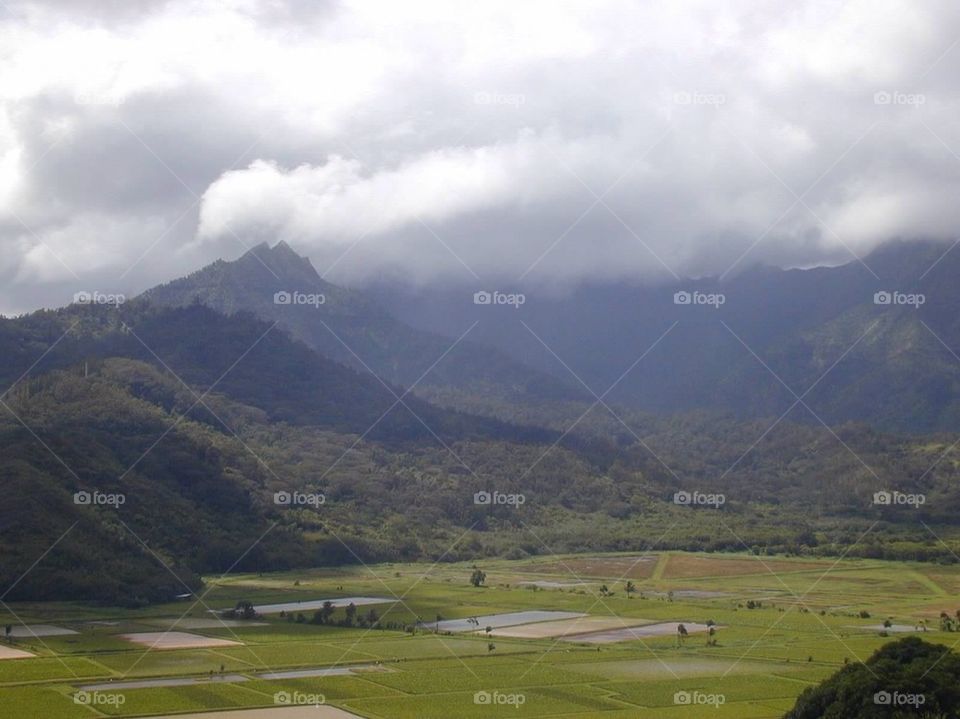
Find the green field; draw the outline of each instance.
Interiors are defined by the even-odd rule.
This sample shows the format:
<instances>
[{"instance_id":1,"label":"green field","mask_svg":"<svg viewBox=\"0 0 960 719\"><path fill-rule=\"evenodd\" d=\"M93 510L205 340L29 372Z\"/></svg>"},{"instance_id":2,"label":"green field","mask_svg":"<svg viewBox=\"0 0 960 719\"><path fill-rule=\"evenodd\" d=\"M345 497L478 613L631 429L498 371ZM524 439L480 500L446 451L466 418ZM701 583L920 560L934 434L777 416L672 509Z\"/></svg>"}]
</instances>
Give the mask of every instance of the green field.
<instances>
[{"instance_id":1,"label":"green field","mask_svg":"<svg viewBox=\"0 0 960 719\"><path fill-rule=\"evenodd\" d=\"M471 564L396 564L210 579L202 598L137 611L74 604L12 604L2 623L17 626L43 624L72 629L78 634L21 638L2 644L33 653L36 658L0 660L0 694L3 706L17 708L16 716L31 719L58 717L139 716L277 706L285 695L304 702L309 695L322 695L327 704L363 717L426 719L500 715L522 717L701 717L780 717L801 691L849 662L862 661L890 639L874 628L885 620L912 628L926 622L924 638L951 646L959 635L939 631L939 613L954 614L960 603L953 593L960 582L960 567L874 560L822 560L665 552L642 560L630 555L578 556L486 561L479 565L487 574L485 587L470 586ZM437 634L415 623L537 609L582 612L593 616L643 619L644 625L662 622L717 623L716 635L692 634L681 643L674 633L599 645L545 638L532 640L469 634ZM180 618L209 619L209 609L229 608L241 599L261 604L353 596L386 597L391 602L375 606L380 621L376 627L318 625L279 615L258 618L267 625L179 629L199 636L240 641L240 646L159 650L130 643L121 634L162 631ZM348 675L263 679L259 673L328 668L359 668ZM193 685L128 688L122 682L177 678L196 681ZM74 700L82 685L113 682L87 705ZM696 705L697 697L721 697L716 706ZM624 577L631 577L636 591L627 595ZM487 696L506 704L492 706L482 703Z\"/></svg>"}]
</instances>

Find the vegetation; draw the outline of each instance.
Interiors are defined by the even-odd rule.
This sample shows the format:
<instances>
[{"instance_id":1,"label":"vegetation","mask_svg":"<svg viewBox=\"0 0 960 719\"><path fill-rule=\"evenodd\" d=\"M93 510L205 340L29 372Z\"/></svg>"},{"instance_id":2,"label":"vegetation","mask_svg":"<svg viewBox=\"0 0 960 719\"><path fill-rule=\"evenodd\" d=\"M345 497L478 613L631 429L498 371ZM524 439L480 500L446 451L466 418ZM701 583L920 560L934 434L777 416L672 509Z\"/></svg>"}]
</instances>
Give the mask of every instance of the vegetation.
<instances>
[{"instance_id":1,"label":"vegetation","mask_svg":"<svg viewBox=\"0 0 960 719\"><path fill-rule=\"evenodd\" d=\"M521 429L504 421L440 409L408 396L402 406L378 381L328 361L250 316L224 318L199 305L173 310L137 305L115 310L88 306L0 321L0 333L13 351L0 358L0 374L12 383L69 327L77 325L4 399L7 410L0 417L4 487L1 581L13 586L8 599L88 598L138 606L198 589L200 574L427 558L450 561L498 556L521 558L553 551L612 551L648 546L676 549L955 561L958 465L942 459L953 439L888 436L858 425L829 430L782 422L751 449L769 425L700 413L664 420L623 412L631 431L612 432L604 410L591 411L558 445L554 443L584 410L577 404L542 405L526 420L546 427ZM878 480L888 487L926 495L919 508L873 505ZM726 502L720 509L676 506L672 496L680 488L725 494ZM324 496L323 506L280 506L273 500L277 492L305 492ZM525 496L523 506L474 504L475 493L489 490ZM125 496L121 506L75 504L73 495L84 490ZM53 545L45 561L17 583L17 578Z\"/></svg>"},{"instance_id":2,"label":"vegetation","mask_svg":"<svg viewBox=\"0 0 960 719\"><path fill-rule=\"evenodd\" d=\"M892 643L877 630L876 619L860 619L859 612L891 618L898 627L959 609L960 567L878 560L808 558L663 552L638 565L636 554L567 555L484 561L485 589L477 592L466 580L474 564L391 564L207 577L207 593L186 601L137 609L97 608L85 603L14 603L0 621L21 629L21 621L68 627L79 633L63 637L17 638L14 648L38 655L31 659L0 661L0 696L27 719L90 716L90 709L74 702L73 695L86 683L107 683L126 700L108 713L119 717L275 706L273 696L280 691L324 694L328 703L363 717L442 719L451 716L482 716L473 695L481 691L524 695L525 703L510 716L644 716L779 719L804 697L816 696L816 686L838 672L851 680L836 696L861 710L825 716L897 716L872 701L881 684L907 694L936 658L943 657L921 682L924 692L941 693L929 703L948 717L956 688L956 654L942 654L957 636L940 630L936 622L907 642ZM480 626L462 634L434 633L433 618L464 619L531 610L582 612L620 624L682 623L689 633L681 642L673 629L662 635L601 645L553 639L514 638ZM383 596L372 622L367 607L331 609L327 621L315 622L301 612L259 616L256 621L198 629L187 624L240 605ZM143 650L118 636L129 632L165 630L179 621L181 631L241 643L212 649ZM358 670L345 676L262 679L259 674L335 667ZM125 688L123 681L207 677L193 686ZM630 566L638 596L599 596L600 585L617 586ZM678 691L723 698L720 706L678 705ZM562 588L527 591L522 581L548 579ZM748 612L741 607L754 596L763 596L762 605ZM713 624L714 635L693 627ZM243 682L218 677L244 676Z\"/></svg>"},{"instance_id":3,"label":"vegetation","mask_svg":"<svg viewBox=\"0 0 960 719\"><path fill-rule=\"evenodd\" d=\"M795 707L786 715L786 719L844 719L848 717L870 717L909 716L950 719L960 716L960 658L947 646L929 643L915 637L908 637L884 646L864 663L847 666L815 688L807 689L799 698Z\"/></svg>"}]
</instances>

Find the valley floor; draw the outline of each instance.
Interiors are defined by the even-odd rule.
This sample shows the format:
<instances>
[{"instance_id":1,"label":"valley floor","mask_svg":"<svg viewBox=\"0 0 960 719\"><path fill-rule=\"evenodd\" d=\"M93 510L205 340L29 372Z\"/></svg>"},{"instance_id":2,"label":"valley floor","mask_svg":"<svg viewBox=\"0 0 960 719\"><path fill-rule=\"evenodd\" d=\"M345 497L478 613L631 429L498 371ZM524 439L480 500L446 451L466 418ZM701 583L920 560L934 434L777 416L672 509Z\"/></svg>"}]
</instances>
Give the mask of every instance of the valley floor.
<instances>
[{"instance_id":1,"label":"valley floor","mask_svg":"<svg viewBox=\"0 0 960 719\"><path fill-rule=\"evenodd\" d=\"M487 576L483 587L470 585L474 564L394 564L261 575L240 575L209 581L204 594L182 602L140 610L107 609L68 603L14 604L0 620L15 630L0 646L0 705L27 719L162 716L217 719L342 719L353 716L389 719L418 719L489 716L494 705L510 716L615 719L640 716L669 719L703 716L707 705L713 717L777 718L791 707L798 694L850 662L862 661L891 639L913 631L951 647L960 635L940 630L941 611L953 617L960 605L960 567L919 563L662 552L653 554L576 555L477 562ZM338 626L347 612L340 602L327 625L312 624L317 600L358 597L356 625L375 618L376 626ZM211 612L231 607L246 600L268 612L254 619L219 622ZM677 624L687 629L687 638L678 638Z\"/></svg>"}]
</instances>

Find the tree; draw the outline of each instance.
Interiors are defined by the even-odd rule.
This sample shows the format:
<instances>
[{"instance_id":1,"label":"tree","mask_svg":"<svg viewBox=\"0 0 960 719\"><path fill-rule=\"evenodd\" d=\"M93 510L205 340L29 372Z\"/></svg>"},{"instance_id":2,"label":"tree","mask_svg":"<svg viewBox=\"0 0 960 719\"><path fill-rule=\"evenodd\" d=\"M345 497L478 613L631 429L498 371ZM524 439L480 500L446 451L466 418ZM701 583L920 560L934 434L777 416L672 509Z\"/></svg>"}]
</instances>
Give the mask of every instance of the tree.
<instances>
[{"instance_id":1,"label":"tree","mask_svg":"<svg viewBox=\"0 0 960 719\"><path fill-rule=\"evenodd\" d=\"M253 604L247 600L239 600L233 609L224 612L224 616L231 619L235 618L248 620L256 618L258 616Z\"/></svg>"},{"instance_id":2,"label":"tree","mask_svg":"<svg viewBox=\"0 0 960 719\"><path fill-rule=\"evenodd\" d=\"M351 602L345 609L345 622L346 626L353 626L356 616L357 612L357 608L355 604Z\"/></svg>"},{"instance_id":3,"label":"tree","mask_svg":"<svg viewBox=\"0 0 960 719\"><path fill-rule=\"evenodd\" d=\"M326 600L323 604L320 610L321 619L321 623L325 624L329 623L330 620L335 611L335 608L331 600Z\"/></svg>"},{"instance_id":4,"label":"tree","mask_svg":"<svg viewBox=\"0 0 960 719\"><path fill-rule=\"evenodd\" d=\"M486 575L483 571L478 568L475 568L470 578L470 583L475 587L479 587L483 585L486 579Z\"/></svg>"},{"instance_id":5,"label":"tree","mask_svg":"<svg viewBox=\"0 0 960 719\"><path fill-rule=\"evenodd\" d=\"M819 685L804 691L784 719L829 719L844 717L883 717L906 716L930 719L957 718L957 709L960 705L960 657L945 646L929 643L917 637L909 637L884 645L863 664L849 664ZM884 703L895 691L902 695L923 695L923 702L918 706L910 705L908 714L890 713Z\"/></svg>"}]
</instances>

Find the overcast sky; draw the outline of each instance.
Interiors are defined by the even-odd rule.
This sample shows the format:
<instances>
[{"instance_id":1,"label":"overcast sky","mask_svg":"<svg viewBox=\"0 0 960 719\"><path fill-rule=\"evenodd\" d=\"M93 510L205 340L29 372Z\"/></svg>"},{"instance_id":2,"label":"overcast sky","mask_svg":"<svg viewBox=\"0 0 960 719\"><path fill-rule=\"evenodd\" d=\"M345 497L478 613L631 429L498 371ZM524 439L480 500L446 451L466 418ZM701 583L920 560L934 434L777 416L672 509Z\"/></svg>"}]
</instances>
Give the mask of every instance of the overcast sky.
<instances>
[{"instance_id":1,"label":"overcast sky","mask_svg":"<svg viewBox=\"0 0 960 719\"><path fill-rule=\"evenodd\" d=\"M295 1L0 0L0 313L66 304L79 288L133 293L265 240L286 239L333 282L356 285L377 276L404 277L413 282L551 282L733 273L757 262L794 266L846 262L897 236L955 239L960 225L960 4L954 0L734 1L405 0Z\"/></svg>"}]
</instances>

